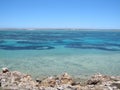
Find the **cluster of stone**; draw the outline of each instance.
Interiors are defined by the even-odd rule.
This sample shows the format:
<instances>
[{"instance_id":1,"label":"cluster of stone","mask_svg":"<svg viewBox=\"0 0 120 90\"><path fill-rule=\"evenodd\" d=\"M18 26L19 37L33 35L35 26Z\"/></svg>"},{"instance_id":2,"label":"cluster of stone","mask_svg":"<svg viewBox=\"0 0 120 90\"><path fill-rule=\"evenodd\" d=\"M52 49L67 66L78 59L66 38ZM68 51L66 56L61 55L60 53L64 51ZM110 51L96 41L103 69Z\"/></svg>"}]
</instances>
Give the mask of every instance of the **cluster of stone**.
<instances>
[{"instance_id":1,"label":"cluster of stone","mask_svg":"<svg viewBox=\"0 0 120 90\"><path fill-rule=\"evenodd\" d=\"M0 90L120 90L120 76L115 76L117 77L112 76L108 76L100 74L96 74L92 76L89 80L85 80L84 83L78 82L75 81L71 76L66 73L62 74L64 75L54 76L55 77L52 76L42 80L36 79L38 80L33 80L31 76L17 71L10 71L6 68L3 68L1 73L0 74L0 88L1 88Z\"/></svg>"}]
</instances>

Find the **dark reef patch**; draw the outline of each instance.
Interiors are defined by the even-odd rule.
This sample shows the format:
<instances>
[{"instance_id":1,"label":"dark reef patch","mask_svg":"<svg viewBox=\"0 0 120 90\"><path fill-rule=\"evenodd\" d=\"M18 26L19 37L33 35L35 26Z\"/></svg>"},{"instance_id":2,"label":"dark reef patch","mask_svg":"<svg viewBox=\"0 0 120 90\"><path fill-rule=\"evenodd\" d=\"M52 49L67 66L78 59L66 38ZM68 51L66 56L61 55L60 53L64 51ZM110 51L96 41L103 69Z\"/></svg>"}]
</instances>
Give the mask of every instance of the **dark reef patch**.
<instances>
[{"instance_id":1,"label":"dark reef patch","mask_svg":"<svg viewBox=\"0 0 120 90\"><path fill-rule=\"evenodd\" d=\"M65 46L65 47L70 48L74 48L87 49L96 49L110 51L120 51L120 47L117 43L117 45L113 44L107 45L109 44L80 44L76 43L78 44L75 43L74 44L70 44Z\"/></svg>"},{"instance_id":2,"label":"dark reef patch","mask_svg":"<svg viewBox=\"0 0 120 90\"><path fill-rule=\"evenodd\" d=\"M6 42L4 40L0 40L0 44Z\"/></svg>"},{"instance_id":3,"label":"dark reef patch","mask_svg":"<svg viewBox=\"0 0 120 90\"><path fill-rule=\"evenodd\" d=\"M22 44L42 44L42 42L29 41L17 41L17 43Z\"/></svg>"},{"instance_id":4,"label":"dark reef patch","mask_svg":"<svg viewBox=\"0 0 120 90\"><path fill-rule=\"evenodd\" d=\"M0 45L0 49L7 50L43 50L54 49L56 47L48 46L18 46L4 45Z\"/></svg>"}]
</instances>

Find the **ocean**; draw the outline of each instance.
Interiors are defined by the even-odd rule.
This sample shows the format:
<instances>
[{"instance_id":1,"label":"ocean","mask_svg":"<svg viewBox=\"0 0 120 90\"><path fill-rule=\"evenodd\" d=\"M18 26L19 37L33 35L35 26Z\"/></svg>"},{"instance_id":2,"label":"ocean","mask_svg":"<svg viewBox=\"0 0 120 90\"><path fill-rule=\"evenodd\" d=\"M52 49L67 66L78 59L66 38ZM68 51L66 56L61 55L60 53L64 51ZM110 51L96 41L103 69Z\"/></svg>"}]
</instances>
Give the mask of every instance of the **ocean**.
<instances>
[{"instance_id":1,"label":"ocean","mask_svg":"<svg viewBox=\"0 0 120 90\"><path fill-rule=\"evenodd\" d=\"M37 78L42 78L53 75L58 75L63 73L66 72L75 77L87 77L96 73L100 73L108 75L120 75L120 32L118 31L103 31L97 31L71 30L1 30L0 33L0 68L7 67L11 70L15 70L18 71L32 75L32 77Z\"/></svg>"}]
</instances>

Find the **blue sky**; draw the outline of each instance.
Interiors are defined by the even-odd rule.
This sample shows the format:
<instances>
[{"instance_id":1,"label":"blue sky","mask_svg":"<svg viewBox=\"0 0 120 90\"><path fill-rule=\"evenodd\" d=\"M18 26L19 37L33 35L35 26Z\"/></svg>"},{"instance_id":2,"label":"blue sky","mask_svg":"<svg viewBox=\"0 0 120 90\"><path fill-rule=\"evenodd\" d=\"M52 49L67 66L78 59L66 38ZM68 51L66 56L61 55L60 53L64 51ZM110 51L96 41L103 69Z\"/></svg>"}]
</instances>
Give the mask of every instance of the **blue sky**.
<instances>
[{"instance_id":1,"label":"blue sky","mask_svg":"<svg viewBox=\"0 0 120 90\"><path fill-rule=\"evenodd\" d=\"M13 27L18 28L116 28L120 29L120 0L0 0L0 28L15 28Z\"/></svg>"}]
</instances>

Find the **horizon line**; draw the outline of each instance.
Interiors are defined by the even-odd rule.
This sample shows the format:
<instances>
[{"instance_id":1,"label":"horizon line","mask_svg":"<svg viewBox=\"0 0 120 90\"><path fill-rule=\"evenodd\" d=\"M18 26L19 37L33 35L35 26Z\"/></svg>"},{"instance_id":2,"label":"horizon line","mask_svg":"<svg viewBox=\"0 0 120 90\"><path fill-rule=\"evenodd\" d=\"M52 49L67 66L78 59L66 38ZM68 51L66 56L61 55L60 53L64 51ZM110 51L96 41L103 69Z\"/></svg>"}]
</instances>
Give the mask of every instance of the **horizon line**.
<instances>
[{"instance_id":1,"label":"horizon line","mask_svg":"<svg viewBox=\"0 0 120 90\"><path fill-rule=\"evenodd\" d=\"M44 29L64 29L77 30L104 30L102 29L106 30L110 29L109 30L115 29L113 30L120 30L120 28L61 28L63 27L59 28L49 27L48 28L42 27L44 28L40 27L42 28L36 27L32 27L34 28L30 27L31 28L26 27L25 28L23 27L21 28L17 27L19 28L15 27L2 27L4 28L0 27L0 31L2 29L6 30L7 29L21 29L30 30L34 29L32 30L37 29L35 30L41 29L39 30Z\"/></svg>"}]
</instances>

